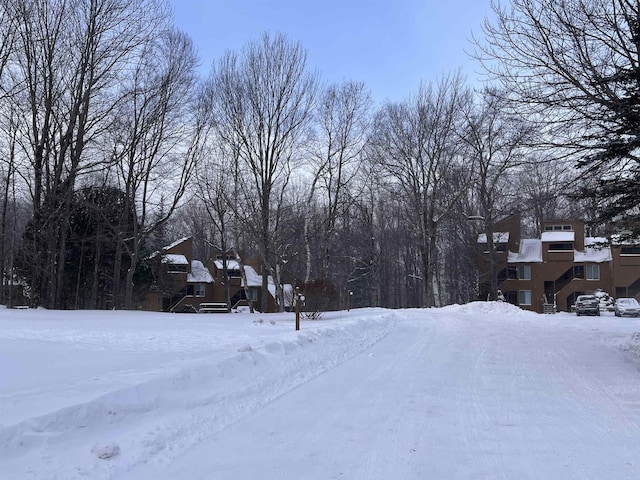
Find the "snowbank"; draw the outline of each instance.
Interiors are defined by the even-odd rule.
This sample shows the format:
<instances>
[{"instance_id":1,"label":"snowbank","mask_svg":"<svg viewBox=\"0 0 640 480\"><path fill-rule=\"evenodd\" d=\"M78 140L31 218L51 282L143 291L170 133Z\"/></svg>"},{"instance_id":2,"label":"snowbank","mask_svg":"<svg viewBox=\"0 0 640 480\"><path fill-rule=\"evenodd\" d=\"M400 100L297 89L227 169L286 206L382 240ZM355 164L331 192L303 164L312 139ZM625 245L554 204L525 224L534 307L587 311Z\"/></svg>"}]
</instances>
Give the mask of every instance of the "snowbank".
<instances>
[{"instance_id":1,"label":"snowbank","mask_svg":"<svg viewBox=\"0 0 640 480\"><path fill-rule=\"evenodd\" d=\"M533 318L539 316L536 313L522 309L516 306L506 302L482 302L479 301L461 305L456 304L438 309L444 313L460 313L474 315L497 315L513 317L524 317Z\"/></svg>"},{"instance_id":2,"label":"snowbank","mask_svg":"<svg viewBox=\"0 0 640 480\"><path fill-rule=\"evenodd\" d=\"M51 314L66 316L66 320L30 323L27 319L34 312L26 312L20 326L5 316L15 313L4 309L0 321L0 338L47 340L57 346L61 356L70 345L80 345L117 354L139 342L142 350L155 349L173 355L181 347L186 358L182 358L179 367L162 369L131 365L132 369L139 368L135 382L111 390L91 398L77 392L72 385L57 385L57 390L68 388L67 405L50 412L0 427L0 461L28 463L29 457L51 448L66 452L67 458L51 470L63 478L75 478L74 459L94 458L86 474L95 479L108 478L113 474L107 465L112 457L123 459L127 469L144 462L171 457L221 430L226 426L362 351L383 338L394 327L396 314L382 309L364 309L326 315L326 320L303 322L302 331L294 332L291 314L265 316L236 314L210 315L154 316L155 322L149 323L148 314L133 312L90 313L70 312ZM209 333L216 333L224 340L212 341ZM210 351L203 347L203 339L209 339ZM206 328L206 322L215 325L216 329ZM93 362L92 357L86 352L87 363ZM106 315L110 326L102 324ZM189 322L194 322L198 328L193 329Z\"/></svg>"}]
</instances>

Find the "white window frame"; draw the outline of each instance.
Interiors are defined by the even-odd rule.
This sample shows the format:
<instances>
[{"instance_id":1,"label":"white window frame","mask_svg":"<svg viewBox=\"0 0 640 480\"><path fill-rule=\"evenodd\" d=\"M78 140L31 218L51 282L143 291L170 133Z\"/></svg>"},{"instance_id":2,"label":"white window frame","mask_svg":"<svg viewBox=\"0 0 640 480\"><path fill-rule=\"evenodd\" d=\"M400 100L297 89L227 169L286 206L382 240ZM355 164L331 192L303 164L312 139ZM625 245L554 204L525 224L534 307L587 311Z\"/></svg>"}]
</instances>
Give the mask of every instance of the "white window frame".
<instances>
[{"instance_id":1,"label":"white window frame","mask_svg":"<svg viewBox=\"0 0 640 480\"><path fill-rule=\"evenodd\" d=\"M532 300L532 294L531 290L519 290L518 293L518 304L520 305L524 305L528 306L532 305L531 298Z\"/></svg>"},{"instance_id":2,"label":"white window frame","mask_svg":"<svg viewBox=\"0 0 640 480\"><path fill-rule=\"evenodd\" d=\"M599 281L600 279L600 269L598 264L586 264L585 267L585 279L591 281Z\"/></svg>"},{"instance_id":3,"label":"white window frame","mask_svg":"<svg viewBox=\"0 0 640 480\"><path fill-rule=\"evenodd\" d=\"M518 276L519 280L531 280L531 266L529 265L520 265L518 268Z\"/></svg>"},{"instance_id":4,"label":"white window frame","mask_svg":"<svg viewBox=\"0 0 640 480\"><path fill-rule=\"evenodd\" d=\"M206 284L202 283L198 283L194 284L194 296L200 298L205 297L206 293Z\"/></svg>"}]
</instances>

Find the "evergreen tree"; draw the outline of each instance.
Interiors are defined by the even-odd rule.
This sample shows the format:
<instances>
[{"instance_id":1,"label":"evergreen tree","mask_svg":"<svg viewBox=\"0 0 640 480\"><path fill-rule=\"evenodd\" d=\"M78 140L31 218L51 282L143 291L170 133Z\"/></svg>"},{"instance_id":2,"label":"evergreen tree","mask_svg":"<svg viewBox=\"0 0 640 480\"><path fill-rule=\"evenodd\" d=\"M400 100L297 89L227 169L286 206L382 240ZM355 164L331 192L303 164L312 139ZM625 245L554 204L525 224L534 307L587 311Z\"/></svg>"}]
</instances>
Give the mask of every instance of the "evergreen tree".
<instances>
[{"instance_id":1,"label":"evergreen tree","mask_svg":"<svg viewBox=\"0 0 640 480\"><path fill-rule=\"evenodd\" d=\"M551 147L556 157L574 159L582 174L575 184L577 197L596 199L599 220L603 222L616 221L635 234L640 234L640 39L640 2L623 0L512 0L509 8L494 3L495 21L485 23L485 39L478 41L478 56L492 75L502 82L518 110L537 120L545 146Z\"/></svg>"}]
</instances>

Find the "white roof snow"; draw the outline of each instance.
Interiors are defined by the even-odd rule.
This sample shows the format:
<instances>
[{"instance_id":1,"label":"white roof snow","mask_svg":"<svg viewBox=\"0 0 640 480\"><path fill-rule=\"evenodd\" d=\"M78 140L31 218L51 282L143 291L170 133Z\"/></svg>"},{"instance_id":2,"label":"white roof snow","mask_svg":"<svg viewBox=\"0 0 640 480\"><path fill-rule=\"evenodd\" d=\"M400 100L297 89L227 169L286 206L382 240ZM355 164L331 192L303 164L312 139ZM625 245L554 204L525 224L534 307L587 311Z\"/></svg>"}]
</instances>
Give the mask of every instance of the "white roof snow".
<instances>
[{"instance_id":1,"label":"white roof snow","mask_svg":"<svg viewBox=\"0 0 640 480\"><path fill-rule=\"evenodd\" d=\"M541 242L571 242L575 241L575 231L552 231L550 232L543 232L541 236Z\"/></svg>"},{"instance_id":2,"label":"white roof snow","mask_svg":"<svg viewBox=\"0 0 640 480\"><path fill-rule=\"evenodd\" d=\"M262 276L257 273L253 267L249 266L244 266L247 279L247 283L249 287L262 287ZM285 306L289 307L293 305L294 291L293 285L289 284L283 284L284 298ZM271 296L274 298L276 297L276 291L275 284L272 277L268 275L268 290Z\"/></svg>"},{"instance_id":3,"label":"white roof snow","mask_svg":"<svg viewBox=\"0 0 640 480\"><path fill-rule=\"evenodd\" d=\"M509 237L509 232L493 232L493 244L500 243L508 243ZM487 235L484 233L478 235L477 243L482 244L487 242Z\"/></svg>"},{"instance_id":4,"label":"white roof snow","mask_svg":"<svg viewBox=\"0 0 640 480\"><path fill-rule=\"evenodd\" d=\"M162 247L162 250L168 250L172 248L189 239L191 237L184 237L182 238L177 240L170 244L166 246Z\"/></svg>"},{"instance_id":5,"label":"white roof snow","mask_svg":"<svg viewBox=\"0 0 640 480\"><path fill-rule=\"evenodd\" d=\"M187 259L184 255L176 254L165 254L162 258L162 263L166 264L177 265L188 265L189 263Z\"/></svg>"},{"instance_id":6,"label":"white roof snow","mask_svg":"<svg viewBox=\"0 0 640 480\"><path fill-rule=\"evenodd\" d=\"M520 250L516 253L509 251L508 254L508 263L542 263L542 241L537 239L522 239L520 243Z\"/></svg>"},{"instance_id":7,"label":"white roof snow","mask_svg":"<svg viewBox=\"0 0 640 480\"><path fill-rule=\"evenodd\" d=\"M585 249L583 253L574 249L574 262L578 263L585 262L600 263L612 261L611 249L606 238L596 237L587 237L585 240Z\"/></svg>"},{"instance_id":8,"label":"white roof snow","mask_svg":"<svg viewBox=\"0 0 640 480\"><path fill-rule=\"evenodd\" d=\"M192 283L213 283L214 280L208 269L201 261L197 260L193 260L191 266L191 272L187 276L187 282Z\"/></svg>"},{"instance_id":9,"label":"white roof snow","mask_svg":"<svg viewBox=\"0 0 640 480\"><path fill-rule=\"evenodd\" d=\"M244 266L247 282L247 286L252 287L262 287L262 276L257 273L253 267L249 266Z\"/></svg>"},{"instance_id":10,"label":"white roof snow","mask_svg":"<svg viewBox=\"0 0 640 480\"><path fill-rule=\"evenodd\" d=\"M237 260L233 260L229 259L227 261L227 270L239 270L240 268L239 264ZM223 260L216 260L215 263L216 268L220 270L223 270Z\"/></svg>"}]
</instances>

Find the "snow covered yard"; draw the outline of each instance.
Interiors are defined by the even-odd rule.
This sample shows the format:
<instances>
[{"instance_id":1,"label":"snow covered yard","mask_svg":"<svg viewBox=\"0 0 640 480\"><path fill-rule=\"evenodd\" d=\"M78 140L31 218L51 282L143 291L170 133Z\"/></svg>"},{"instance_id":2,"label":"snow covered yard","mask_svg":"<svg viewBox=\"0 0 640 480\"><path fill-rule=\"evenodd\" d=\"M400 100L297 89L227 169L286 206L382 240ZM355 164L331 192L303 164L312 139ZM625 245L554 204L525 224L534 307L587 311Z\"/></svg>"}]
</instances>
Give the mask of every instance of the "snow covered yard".
<instances>
[{"instance_id":1,"label":"snow covered yard","mask_svg":"<svg viewBox=\"0 0 640 480\"><path fill-rule=\"evenodd\" d=\"M178 315L134 312L0 310L0 479L201 479L450 478L567 479L638 478L640 459L640 320L612 316L536 315L505 304L475 303L428 310L365 309L325 314L321 321L303 321L300 333L295 331L293 314Z\"/></svg>"}]
</instances>

